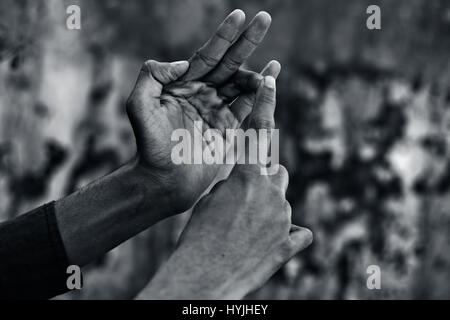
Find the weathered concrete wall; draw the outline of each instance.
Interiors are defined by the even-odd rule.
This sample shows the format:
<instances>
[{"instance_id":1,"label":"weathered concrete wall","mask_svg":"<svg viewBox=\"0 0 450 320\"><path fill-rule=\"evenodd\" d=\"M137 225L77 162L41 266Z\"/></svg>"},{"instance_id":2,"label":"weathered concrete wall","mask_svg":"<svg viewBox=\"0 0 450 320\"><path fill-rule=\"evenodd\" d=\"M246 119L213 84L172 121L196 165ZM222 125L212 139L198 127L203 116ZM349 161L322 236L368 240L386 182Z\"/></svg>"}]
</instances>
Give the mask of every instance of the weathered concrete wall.
<instances>
[{"instance_id":1,"label":"weathered concrete wall","mask_svg":"<svg viewBox=\"0 0 450 320\"><path fill-rule=\"evenodd\" d=\"M263 8L273 14L273 29L248 66L260 69L269 59L278 58L284 66L280 81L277 117L281 135L283 162L292 174L288 197L293 205L295 221L310 226L316 234L313 247L290 262L269 284L252 296L259 298L449 298L449 227L448 182L450 178L448 145L449 97L449 60L450 2L441 0L430 1L422 0L373 1L364 0L242 1L173 0L167 1L78 1L83 11L83 30L69 32L65 27L65 7L70 2L54 0L25 1L1 0L0 6L0 219L25 211L41 203L57 198L118 166L134 153L134 142L124 111L124 102L134 82L141 61L148 58L172 60L185 58L207 39L218 22L233 8L241 7L250 15ZM185 217L162 225L122 246L102 261L86 270L86 289L81 298L129 298L136 293L170 251ZM370 31L365 28L366 9L369 4L379 4L382 10L382 31ZM365 286L367 265L378 264L382 271L382 291L370 291Z\"/></svg>"}]
</instances>

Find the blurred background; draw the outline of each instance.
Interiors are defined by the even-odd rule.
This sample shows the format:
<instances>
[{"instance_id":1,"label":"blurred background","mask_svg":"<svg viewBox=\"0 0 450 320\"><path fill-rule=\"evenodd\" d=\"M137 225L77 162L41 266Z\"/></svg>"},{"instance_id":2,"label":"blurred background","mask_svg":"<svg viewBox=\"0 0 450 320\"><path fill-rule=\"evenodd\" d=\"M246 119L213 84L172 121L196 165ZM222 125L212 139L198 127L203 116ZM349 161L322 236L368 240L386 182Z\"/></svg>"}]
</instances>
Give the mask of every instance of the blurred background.
<instances>
[{"instance_id":1,"label":"blurred background","mask_svg":"<svg viewBox=\"0 0 450 320\"><path fill-rule=\"evenodd\" d=\"M242 8L249 18L262 9L272 14L274 24L266 39L248 63L247 68L259 70L271 59L278 59L284 67L278 85L277 125L280 129L281 161L289 170L291 177L288 198L292 205L294 223L310 227L316 236L314 244L287 264L262 288L248 297L256 299L373 299L450 298L450 161L449 142L450 122L450 40L450 1L398 0L393 1L339 0L97 0L0 0L0 222L68 194L96 178L109 173L134 155L134 139L126 117L124 104L136 79L141 63L150 58L165 61L186 59L207 39L226 15L235 8ZM84 269L84 289L57 299L131 299L140 291L171 252L187 218L187 214L162 223L132 239ZM366 8L373 3L381 7L382 30L372 32L366 28ZM66 7L77 3L82 9L82 30L66 29ZM381 268L381 290L369 290L366 284L370 264Z\"/></svg>"}]
</instances>

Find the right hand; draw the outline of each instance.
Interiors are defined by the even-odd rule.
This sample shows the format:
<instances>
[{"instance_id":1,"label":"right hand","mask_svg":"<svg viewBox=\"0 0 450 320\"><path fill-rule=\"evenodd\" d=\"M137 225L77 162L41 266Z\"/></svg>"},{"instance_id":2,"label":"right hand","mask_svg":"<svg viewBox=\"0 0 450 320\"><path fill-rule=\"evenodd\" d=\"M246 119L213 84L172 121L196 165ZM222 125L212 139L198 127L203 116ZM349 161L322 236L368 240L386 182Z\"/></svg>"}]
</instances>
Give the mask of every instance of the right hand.
<instances>
[{"instance_id":1,"label":"right hand","mask_svg":"<svg viewBox=\"0 0 450 320\"><path fill-rule=\"evenodd\" d=\"M151 292L155 293L159 298L220 299L240 299L263 284L287 261L298 252L312 243L312 233L307 229L291 225L291 208L285 196L288 185L288 173L284 167L280 166L277 174L271 176L261 175L259 165L236 165L229 178L215 186L211 193L202 198L195 208L191 218L180 239L179 246L167 264L150 285L147 297L153 298ZM256 104L252 112L250 124L256 129L261 125L272 127L275 104L275 79L267 76L258 91ZM162 281L165 277L174 279L172 283L167 284Z\"/></svg>"},{"instance_id":2,"label":"right hand","mask_svg":"<svg viewBox=\"0 0 450 320\"><path fill-rule=\"evenodd\" d=\"M191 219L183 234L177 255L182 253L183 265L189 264L199 275L203 274L201 281L204 287L197 291L204 294L200 298L218 298L241 299L250 292L262 286L279 268L299 251L309 246L312 241L312 234L309 230L291 225L291 207L285 197L288 180L288 174L285 168L281 166L279 172L272 176L262 176L256 166L252 165L235 169L229 179L217 187L214 192L204 197L195 208ZM215 292L217 296L211 297L209 292Z\"/></svg>"}]
</instances>

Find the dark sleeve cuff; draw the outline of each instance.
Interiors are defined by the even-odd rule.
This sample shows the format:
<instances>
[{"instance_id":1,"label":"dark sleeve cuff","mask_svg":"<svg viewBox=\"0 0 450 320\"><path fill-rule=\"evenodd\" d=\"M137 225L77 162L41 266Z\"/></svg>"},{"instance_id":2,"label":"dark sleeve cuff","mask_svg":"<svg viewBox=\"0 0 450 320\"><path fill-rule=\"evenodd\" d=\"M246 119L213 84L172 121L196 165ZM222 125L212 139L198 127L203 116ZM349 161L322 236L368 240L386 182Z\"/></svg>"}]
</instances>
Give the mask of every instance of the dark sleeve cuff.
<instances>
[{"instance_id":1,"label":"dark sleeve cuff","mask_svg":"<svg viewBox=\"0 0 450 320\"><path fill-rule=\"evenodd\" d=\"M52 202L7 222L0 224L0 298L7 299L48 299L68 291L66 284L67 276L68 259L59 231L55 213L54 202Z\"/></svg>"}]
</instances>

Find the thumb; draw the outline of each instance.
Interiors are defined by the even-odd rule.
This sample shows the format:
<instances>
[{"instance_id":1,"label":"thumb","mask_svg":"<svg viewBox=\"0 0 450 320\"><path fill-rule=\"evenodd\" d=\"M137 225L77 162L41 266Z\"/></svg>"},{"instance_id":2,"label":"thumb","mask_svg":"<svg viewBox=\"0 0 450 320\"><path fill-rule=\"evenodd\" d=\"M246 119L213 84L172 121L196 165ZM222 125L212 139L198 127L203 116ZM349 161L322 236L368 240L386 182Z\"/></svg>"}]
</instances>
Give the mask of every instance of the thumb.
<instances>
[{"instance_id":1,"label":"thumb","mask_svg":"<svg viewBox=\"0 0 450 320\"><path fill-rule=\"evenodd\" d=\"M170 63L164 62L160 62L153 60L147 60L144 64L141 70L136 86L140 87L146 91L150 96L155 97L159 97L162 91L162 87L178 79L188 71L189 67L189 61L179 61Z\"/></svg>"},{"instance_id":2,"label":"thumb","mask_svg":"<svg viewBox=\"0 0 450 320\"><path fill-rule=\"evenodd\" d=\"M180 61L169 63L165 63L159 62L152 60L148 60L146 64L150 72L155 79L162 84L165 85L176 80L186 73L189 67L189 61Z\"/></svg>"},{"instance_id":3,"label":"thumb","mask_svg":"<svg viewBox=\"0 0 450 320\"><path fill-rule=\"evenodd\" d=\"M291 258L300 251L308 247L313 241L313 235L312 233L309 229L300 227L292 224L289 237L290 246L289 259Z\"/></svg>"}]
</instances>

